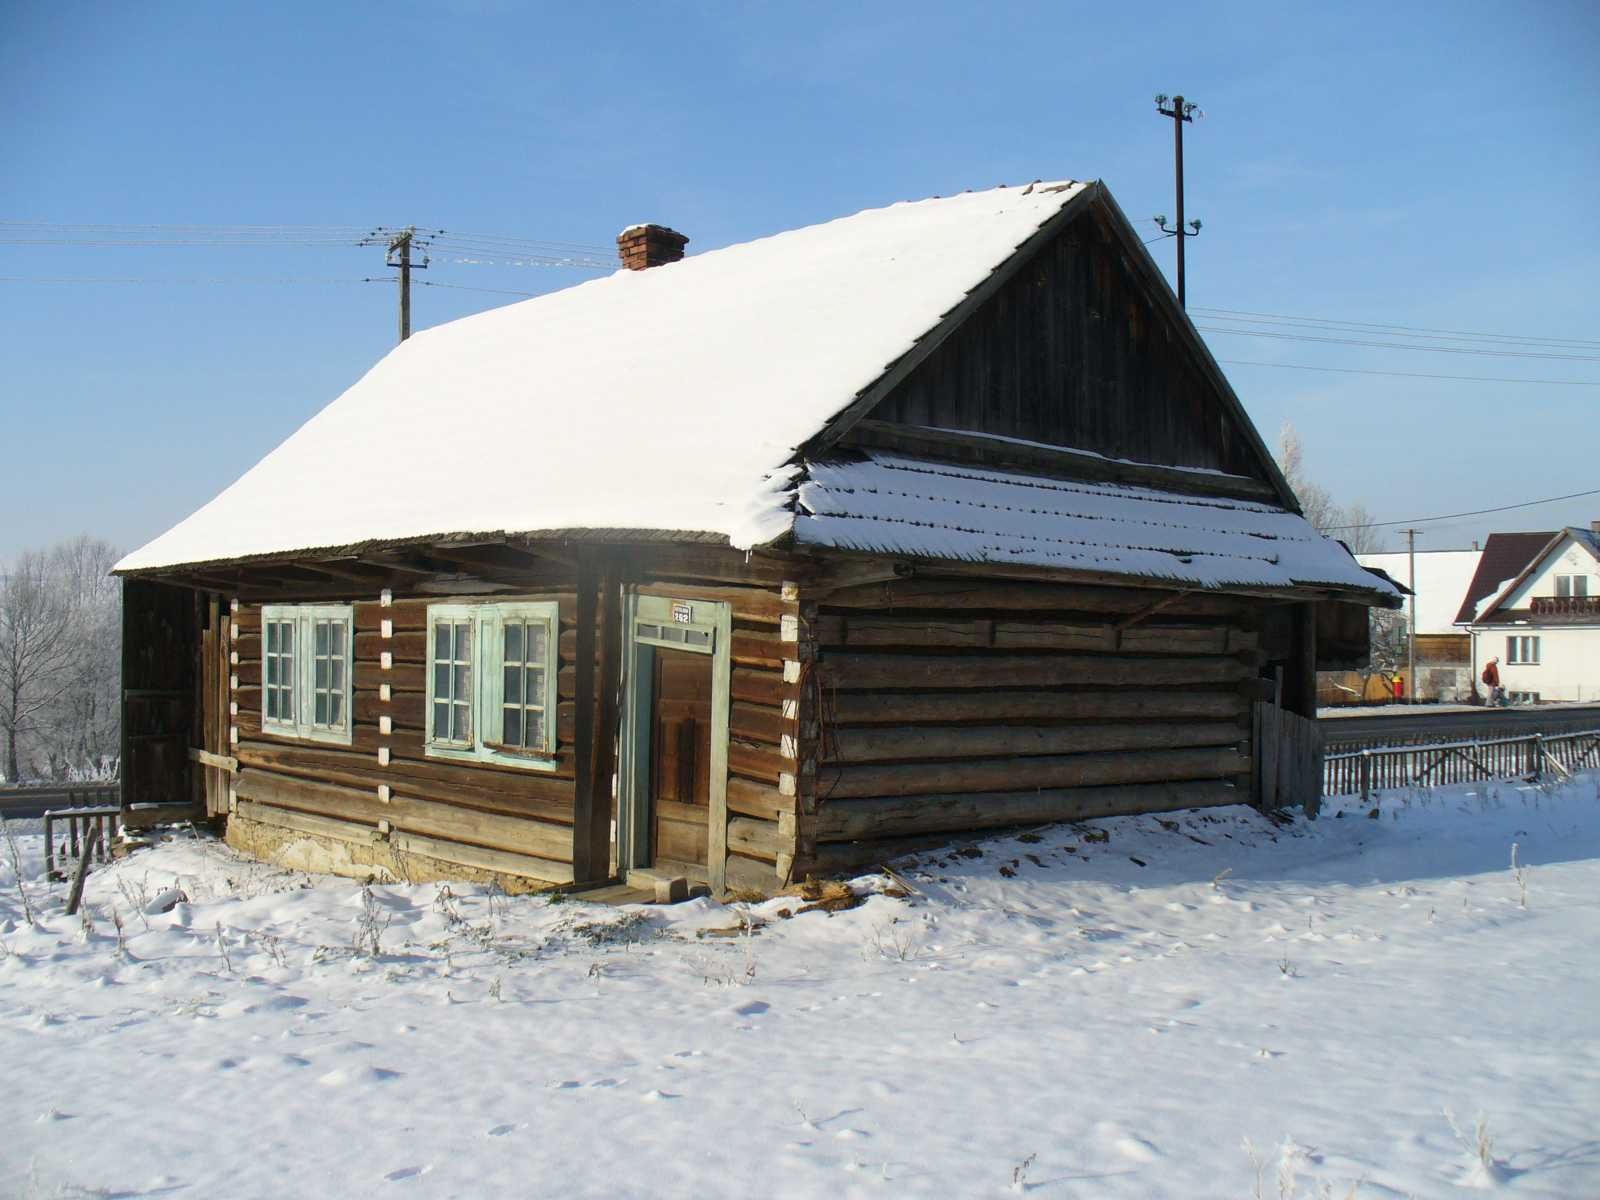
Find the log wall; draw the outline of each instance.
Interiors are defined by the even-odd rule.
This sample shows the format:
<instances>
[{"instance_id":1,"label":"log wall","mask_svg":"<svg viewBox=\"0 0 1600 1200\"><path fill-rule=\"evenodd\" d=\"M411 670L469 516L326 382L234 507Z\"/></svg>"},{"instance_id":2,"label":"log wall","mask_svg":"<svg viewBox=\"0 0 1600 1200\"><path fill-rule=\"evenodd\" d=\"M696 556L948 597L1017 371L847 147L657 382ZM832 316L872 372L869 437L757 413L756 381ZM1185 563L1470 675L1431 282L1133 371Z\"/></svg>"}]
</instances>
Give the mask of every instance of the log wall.
<instances>
[{"instance_id":1,"label":"log wall","mask_svg":"<svg viewBox=\"0 0 1600 1200\"><path fill-rule=\"evenodd\" d=\"M1237 597L1039 583L915 579L838 589L803 605L801 657L806 660L795 873L838 871L869 864L958 833L1027 824L1250 801L1250 703L1260 694L1262 602Z\"/></svg>"},{"instance_id":2,"label":"log wall","mask_svg":"<svg viewBox=\"0 0 1600 1200\"><path fill-rule=\"evenodd\" d=\"M517 599L558 601L560 620L556 769L548 771L430 758L425 753L426 610L427 598L354 599L353 741L348 747L275 735L262 730L261 604L240 604L231 618L238 631L231 644L239 659L231 668L236 761L235 799L248 802L251 820L297 828L296 818L319 818L323 833L342 828L353 841L387 835L392 844L426 838L430 857L477 867L493 851L505 872L551 883L571 883L574 772L575 592L558 586L515 591Z\"/></svg>"}]
</instances>

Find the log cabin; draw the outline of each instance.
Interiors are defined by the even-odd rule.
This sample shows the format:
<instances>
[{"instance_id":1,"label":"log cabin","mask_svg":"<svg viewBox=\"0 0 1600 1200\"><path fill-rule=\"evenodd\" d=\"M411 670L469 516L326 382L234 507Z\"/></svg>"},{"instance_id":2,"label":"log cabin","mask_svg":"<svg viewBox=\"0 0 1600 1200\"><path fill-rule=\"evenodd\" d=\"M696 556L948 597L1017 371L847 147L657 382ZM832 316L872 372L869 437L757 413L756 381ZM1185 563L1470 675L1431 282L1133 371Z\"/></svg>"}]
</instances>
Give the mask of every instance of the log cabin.
<instances>
[{"instance_id":1,"label":"log cabin","mask_svg":"<svg viewBox=\"0 0 1600 1200\"><path fill-rule=\"evenodd\" d=\"M424 331L411 338L205 507L124 560L124 802L192 800L245 852L319 869L402 878L482 877L525 888L687 879L756 893L1002 827L1246 802L1269 807L1316 798L1315 671L1363 654L1369 606L1399 604L1397 589L1310 527L1243 407L1105 185L1069 180L908 202L685 258L683 235L654 224L624 230L616 274Z\"/></svg>"}]
</instances>

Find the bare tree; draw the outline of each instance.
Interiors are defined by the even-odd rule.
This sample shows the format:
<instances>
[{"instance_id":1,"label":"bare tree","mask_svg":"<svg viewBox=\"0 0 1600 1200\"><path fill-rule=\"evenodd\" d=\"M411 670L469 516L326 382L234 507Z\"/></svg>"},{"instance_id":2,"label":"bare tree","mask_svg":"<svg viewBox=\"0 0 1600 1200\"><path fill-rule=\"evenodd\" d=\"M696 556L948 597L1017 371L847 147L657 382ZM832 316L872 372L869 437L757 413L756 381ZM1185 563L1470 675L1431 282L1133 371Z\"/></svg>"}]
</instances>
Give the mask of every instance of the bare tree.
<instances>
[{"instance_id":1,"label":"bare tree","mask_svg":"<svg viewBox=\"0 0 1600 1200\"><path fill-rule=\"evenodd\" d=\"M7 779L16 782L23 776L25 764L18 745L38 731L65 688L74 653L72 612L63 592L52 577L48 555L38 551L23 552L0 584L0 730L5 736L5 770Z\"/></svg>"},{"instance_id":2,"label":"bare tree","mask_svg":"<svg viewBox=\"0 0 1600 1200\"><path fill-rule=\"evenodd\" d=\"M102 539L82 535L56 545L50 552L51 571L72 614L74 647L65 682L43 732L43 748L52 777L61 778L74 771L97 775L107 775L119 749L120 687L120 582L109 574L121 551Z\"/></svg>"},{"instance_id":3,"label":"bare tree","mask_svg":"<svg viewBox=\"0 0 1600 1200\"><path fill-rule=\"evenodd\" d=\"M1279 432L1278 466L1300 503L1304 517L1318 531L1344 542L1354 554L1376 552L1382 548L1382 536L1371 513L1359 502L1346 508L1337 504L1331 492L1309 478L1305 471L1303 448L1297 431L1291 422L1286 421Z\"/></svg>"}]
</instances>

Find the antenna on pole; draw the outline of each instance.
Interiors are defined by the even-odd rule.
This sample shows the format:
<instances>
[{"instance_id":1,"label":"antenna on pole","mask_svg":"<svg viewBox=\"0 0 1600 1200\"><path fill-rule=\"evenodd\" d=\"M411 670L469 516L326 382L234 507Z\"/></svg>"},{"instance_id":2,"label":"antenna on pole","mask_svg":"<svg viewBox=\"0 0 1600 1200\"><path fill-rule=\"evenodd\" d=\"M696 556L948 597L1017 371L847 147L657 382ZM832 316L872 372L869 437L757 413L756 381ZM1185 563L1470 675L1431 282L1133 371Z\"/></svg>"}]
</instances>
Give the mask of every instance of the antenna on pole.
<instances>
[{"instance_id":1,"label":"antenna on pole","mask_svg":"<svg viewBox=\"0 0 1600 1200\"><path fill-rule=\"evenodd\" d=\"M1198 218L1185 223L1184 169L1183 162L1183 126L1204 115L1197 104L1187 101L1180 95L1170 97L1159 93L1155 98L1159 114L1173 120L1174 134L1177 227L1168 229L1165 215L1158 215L1153 219L1164 235L1177 238L1177 257L1176 288L1180 307L1186 307L1185 239L1200 235L1202 224Z\"/></svg>"}]
</instances>

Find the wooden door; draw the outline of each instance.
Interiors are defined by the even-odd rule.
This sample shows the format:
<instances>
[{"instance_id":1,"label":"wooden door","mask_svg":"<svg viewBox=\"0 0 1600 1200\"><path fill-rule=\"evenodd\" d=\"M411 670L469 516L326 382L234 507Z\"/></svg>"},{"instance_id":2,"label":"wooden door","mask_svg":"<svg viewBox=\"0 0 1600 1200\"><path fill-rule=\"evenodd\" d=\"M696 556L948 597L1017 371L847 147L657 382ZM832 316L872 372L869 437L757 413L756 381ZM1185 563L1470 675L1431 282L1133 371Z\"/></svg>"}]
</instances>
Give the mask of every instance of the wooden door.
<instances>
[{"instance_id":1,"label":"wooden door","mask_svg":"<svg viewBox=\"0 0 1600 1200\"><path fill-rule=\"evenodd\" d=\"M654 651L650 774L652 860L706 865L709 821L712 731L713 660L709 655L659 648Z\"/></svg>"}]
</instances>

